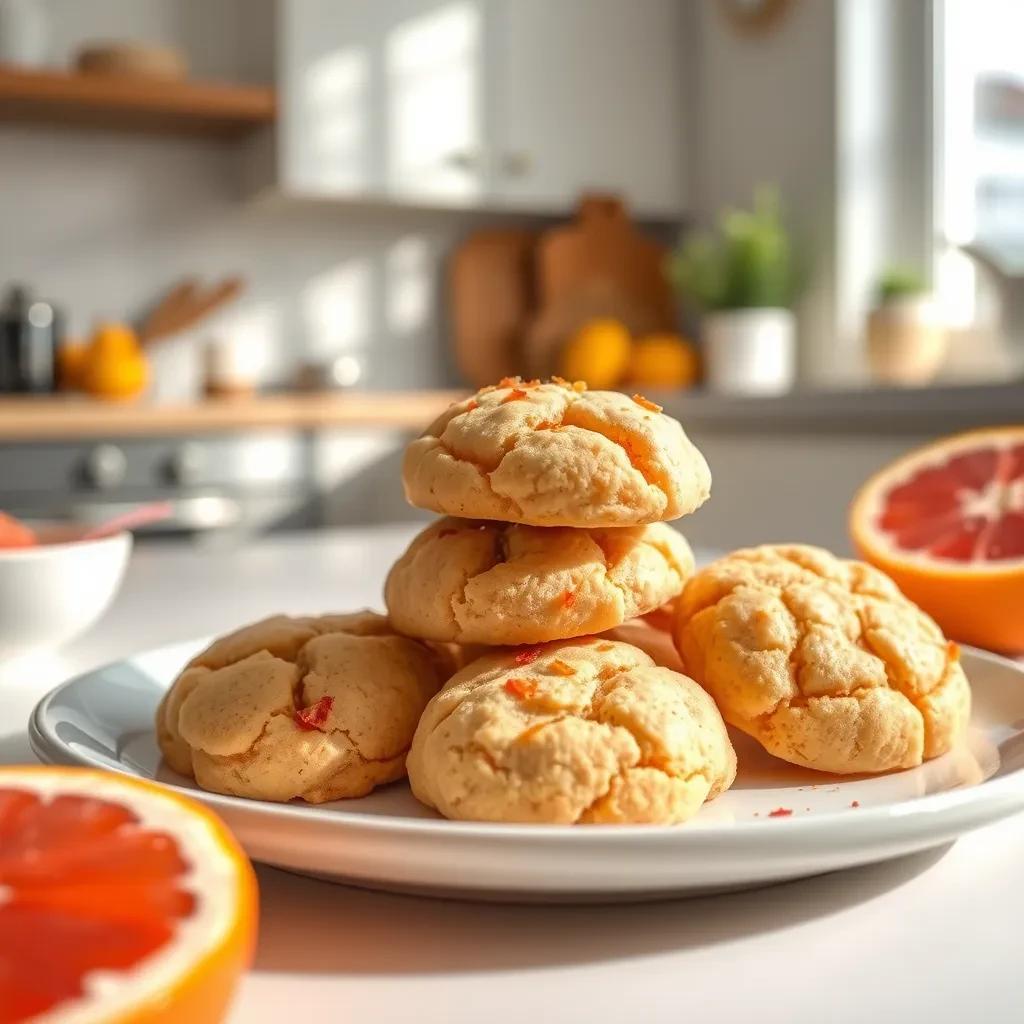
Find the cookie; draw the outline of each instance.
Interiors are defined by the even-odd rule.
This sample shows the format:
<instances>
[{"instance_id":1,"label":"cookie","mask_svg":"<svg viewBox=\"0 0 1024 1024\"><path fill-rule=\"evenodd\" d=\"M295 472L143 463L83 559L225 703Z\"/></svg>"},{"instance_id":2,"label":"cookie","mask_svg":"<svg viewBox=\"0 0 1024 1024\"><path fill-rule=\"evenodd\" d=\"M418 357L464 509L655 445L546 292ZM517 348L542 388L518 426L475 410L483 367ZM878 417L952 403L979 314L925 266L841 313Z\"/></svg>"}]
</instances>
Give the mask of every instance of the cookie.
<instances>
[{"instance_id":1,"label":"cookie","mask_svg":"<svg viewBox=\"0 0 1024 1024\"><path fill-rule=\"evenodd\" d=\"M836 773L879 772L916 766L949 750L967 726L971 693L954 643L947 641L934 621L903 596L888 577L862 562L842 560L819 548L782 544L737 551L692 576L678 602L674 637L687 671L711 692L727 721L751 735L773 755L801 766Z\"/></svg>"},{"instance_id":2,"label":"cookie","mask_svg":"<svg viewBox=\"0 0 1024 1024\"><path fill-rule=\"evenodd\" d=\"M735 777L735 755L721 717L710 696L691 679L660 666L635 646L592 637L484 655L453 676L428 706L417 729L408 760L410 785L420 801L450 818L487 821L558 823L679 823L693 816L703 804L728 788Z\"/></svg>"},{"instance_id":3,"label":"cookie","mask_svg":"<svg viewBox=\"0 0 1024 1024\"><path fill-rule=\"evenodd\" d=\"M446 650L397 635L380 614L362 612L309 618L271 617L217 640L186 667L161 702L156 721L158 742L168 765L210 791L282 802L297 798L313 803L368 794L374 787L404 777L406 753L423 708L455 667L454 657Z\"/></svg>"},{"instance_id":4,"label":"cookie","mask_svg":"<svg viewBox=\"0 0 1024 1024\"><path fill-rule=\"evenodd\" d=\"M641 396L632 398L616 392L594 391L564 383L521 382L518 378L479 391L475 397L454 404L405 450L403 480L407 501L419 507L466 518L492 519L537 526L610 527L646 524L674 519L697 509L709 497L711 480L707 463L677 422Z\"/></svg>"},{"instance_id":5,"label":"cookie","mask_svg":"<svg viewBox=\"0 0 1024 1024\"><path fill-rule=\"evenodd\" d=\"M502 645L528 644L591 634L615 627L631 617L651 611L678 594L694 567L692 552L682 535L665 524L602 530L533 527L488 521L443 518L420 533L389 573L384 591L391 624L404 634L440 641Z\"/></svg>"}]
</instances>

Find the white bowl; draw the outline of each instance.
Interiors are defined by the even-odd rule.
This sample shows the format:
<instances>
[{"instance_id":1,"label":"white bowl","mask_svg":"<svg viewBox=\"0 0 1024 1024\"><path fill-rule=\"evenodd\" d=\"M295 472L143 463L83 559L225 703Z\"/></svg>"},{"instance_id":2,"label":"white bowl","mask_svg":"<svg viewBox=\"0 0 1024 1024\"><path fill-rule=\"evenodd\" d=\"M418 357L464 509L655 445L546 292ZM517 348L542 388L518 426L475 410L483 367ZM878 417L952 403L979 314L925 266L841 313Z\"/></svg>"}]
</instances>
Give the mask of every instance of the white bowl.
<instances>
[{"instance_id":1,"label":"white bowl","mask_svg":"<svg viewBox=\"0 0 1024 1024\"><path fill-rule=\"evenodd\" d=\"M59 532L42 530L40 546L0 550L0 663L33 651L58 648L81 634L97 621L111 603L121 583L132 547L132 534L124 532L96 540L61 539L71 536L68 531Z\"/></svg>"}]
</instances>

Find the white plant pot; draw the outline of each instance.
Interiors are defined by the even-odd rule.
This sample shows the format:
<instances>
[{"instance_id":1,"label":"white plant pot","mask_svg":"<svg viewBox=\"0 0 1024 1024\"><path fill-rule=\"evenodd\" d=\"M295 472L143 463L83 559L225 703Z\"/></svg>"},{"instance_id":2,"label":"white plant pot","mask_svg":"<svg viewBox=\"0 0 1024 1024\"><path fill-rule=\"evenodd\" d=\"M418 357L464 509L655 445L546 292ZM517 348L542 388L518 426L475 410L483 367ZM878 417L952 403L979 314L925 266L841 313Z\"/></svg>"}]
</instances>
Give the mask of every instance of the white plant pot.
<instances>
[{"instance_id":1,"label":"white plant pot","mask_svg":"<svg viewBox=\"0 0 1024 1024\"><path fill-rule=\"evenodd\" d=\"M706 384L713 391L725 394L771 395L785 393L793 387L795 376L795 316L791 310L779 308L753 308L709 313L702 320L702 332Z\"/></svg>"},{"instance_id":2,"label":"white plant pot","mask_svg":"<svg viewBox=\"0 0 1024 1024\"><path fill-rule=\"evenodd\" d=\"M933 301L927 296L911 296L884 302L869 314L867 326L867 356L872 375L877 382L891 385L918 386L931 382L940 370L947 353L947 335Z\"/></svg>"}]
</instances>

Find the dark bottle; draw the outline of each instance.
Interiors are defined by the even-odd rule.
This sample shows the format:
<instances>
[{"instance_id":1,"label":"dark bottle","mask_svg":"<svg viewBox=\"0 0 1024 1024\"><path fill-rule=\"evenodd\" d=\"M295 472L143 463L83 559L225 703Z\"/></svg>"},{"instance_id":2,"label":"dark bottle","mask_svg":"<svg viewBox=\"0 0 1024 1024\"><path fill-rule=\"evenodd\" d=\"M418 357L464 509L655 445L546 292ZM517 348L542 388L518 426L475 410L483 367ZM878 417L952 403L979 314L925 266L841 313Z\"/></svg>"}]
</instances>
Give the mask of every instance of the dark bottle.
<instances>
[{"instance_id":1,"label":"dark bottle","mask_svg":"<svg viewBox=\"0 0 1024 1024\"><path fill-rule=\"evenodd\" d=\"M15 285L10 288L0 312L0 392L13 393L46 393L56 390L56 354L60 332L59 318L56 309L48 302L34 298L26 287Z\"/></svg>"}]
</instances>

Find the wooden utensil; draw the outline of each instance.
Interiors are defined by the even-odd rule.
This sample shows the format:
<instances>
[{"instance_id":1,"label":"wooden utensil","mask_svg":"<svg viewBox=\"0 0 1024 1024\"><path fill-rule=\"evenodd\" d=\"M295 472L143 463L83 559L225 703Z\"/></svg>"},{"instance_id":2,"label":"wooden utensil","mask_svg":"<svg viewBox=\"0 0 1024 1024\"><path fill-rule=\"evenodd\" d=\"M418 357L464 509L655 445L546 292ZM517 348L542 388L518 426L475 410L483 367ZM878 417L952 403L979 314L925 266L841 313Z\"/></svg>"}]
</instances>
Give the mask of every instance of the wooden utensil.
<instances>
[{"instance_id":1,"label":"wooden utensil","mask_svg":"<svg viewBox=\"0 0 1024 1024\"><path fill-rule=\"evenodd\" d=\"M665 247L637 232L627 218L621 201L614 196L593 195L582 198L574 223L553 229L541 236L537 249L536 274L538 297L542 308L600 282L606 282L635 303L649 309L667 329L675 325L675 303L664 269L667 252Z\"/></svg>"},{"instance_id":2,"label":"wooden utensil","mask_svg":"<svg viewBox=\"0 0 1024 1024\"><path fill-rule=\"evenodd\" d=\"M538 308L523 341L523 364L530 375L545 376L557 371L558 350L571 334L590 319L607 316L621 320L634 335L663 330L670 331L676 328L676 310L674 296L664 270L667 248L637 232L629 221L621 201L612 195L589 195L581 200L575 221L542 234L536 249L535 277Z\"/></svg>"},{"instance_id":3,"label":"wooden utensil","mask_svg":"<svg viewBox=\"0 0 1024 1024\"><path fill-rule=\"evenodd\" d=\"M171 289L146 318L139 330L140 340L145 345L192 327L215 310L231 302L244 290L245 280L238 276L232 276L204 292L196 279L186 279Z\"/></svg>"},{"instance_id":4,"label":"wooden utensil","mask_svg":"<svg viewBox=\"0 0 1024 1024\"><path fill-rule=\"evenodd\" d=\"M451 304L455 362L468 382L478 387L497 382L502 377L523 372L520 343L532 314L533 300L533 255L538 233L527 229L504 228L475 232L459 245L450 260L448 285Z\"/></svg>"}]
</instances>

